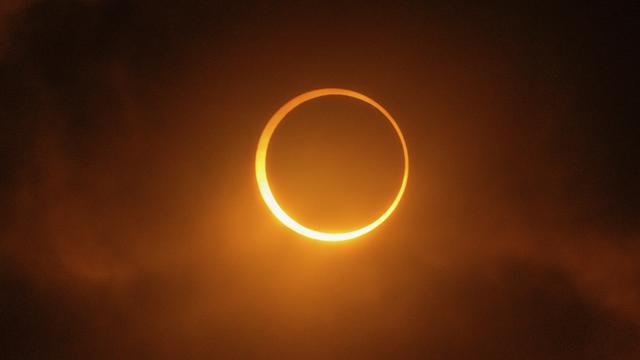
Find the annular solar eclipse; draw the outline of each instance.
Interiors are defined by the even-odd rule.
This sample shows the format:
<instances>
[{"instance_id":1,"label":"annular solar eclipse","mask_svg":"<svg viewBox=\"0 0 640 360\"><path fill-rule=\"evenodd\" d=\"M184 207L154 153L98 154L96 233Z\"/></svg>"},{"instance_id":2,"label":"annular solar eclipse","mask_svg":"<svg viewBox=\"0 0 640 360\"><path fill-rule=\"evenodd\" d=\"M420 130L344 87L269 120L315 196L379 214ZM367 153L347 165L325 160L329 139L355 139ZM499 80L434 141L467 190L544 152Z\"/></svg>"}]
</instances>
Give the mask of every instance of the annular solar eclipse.
<instances>
[{"instance_id":1,"label":"annular solar eclipse","mask_svg":"<svg viewBox=\"0 0 640 360\"><path fill-rule=\"evenodd\" d=\"M277 110L267 123L259 139L255 162L256 177L259 190L266 205L277 219L294 232L313 239L325 241L340 241L349 240L367 234L379 226L391 215L398 205L404 193L407 184L409 169L409 157L406 143L400 128L395 120L385 108L369 97L355 91L337 88L325 88L311 91L301 94L290 100ZM379 217L367 225L344 232L326 232L316 229L312 229L300 223L290 216L280 205L273 194L269 184L266 165L269 142L279 124L286 118L287 114L300 105L310 100L325 96L344 96L362 101L370 105L383 114L393 127L400 141L402 147L404 164L402 181L399 189L393 201Z\"/></svg>"}]
</instances>

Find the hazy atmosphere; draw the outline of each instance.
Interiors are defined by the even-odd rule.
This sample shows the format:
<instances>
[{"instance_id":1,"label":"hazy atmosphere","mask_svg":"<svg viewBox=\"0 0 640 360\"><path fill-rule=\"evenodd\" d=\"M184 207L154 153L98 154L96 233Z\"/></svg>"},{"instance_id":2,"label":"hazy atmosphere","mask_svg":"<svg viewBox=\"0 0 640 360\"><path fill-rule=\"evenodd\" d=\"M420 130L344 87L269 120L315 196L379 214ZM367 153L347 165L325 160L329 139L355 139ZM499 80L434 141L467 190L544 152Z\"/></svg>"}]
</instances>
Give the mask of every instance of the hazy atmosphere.
<instances>
[{"instance_id":1,"label":"hazy atmosphere","mask_svg":"<svg viewBox=\"0 0 640 360\"><path fill-rule=\"evenodd\" d=\"M629 6L614 4L598 7L538 3L528 6L497 2L471 6L414 1L339 2L99 1L6 1L0 4L0 355L4 359L63 358L409 359L640 359L640 126L637 121L637 22ZM385 223L367 235L337 244L309 239L288 230L269 212L258 191L254 169L255 150L263 127L281 105L303 92L328 87L352 89L375 99L392 114L402 129L410 156L410 174L403 200ZM336 230L372 221L389 203L401 182L402 153L392 129L378 112L358 101L330 97L309 102L292 112L273 137L269 162L274 191L291 213L309 225Z\"/></svg>"}]
</instances>

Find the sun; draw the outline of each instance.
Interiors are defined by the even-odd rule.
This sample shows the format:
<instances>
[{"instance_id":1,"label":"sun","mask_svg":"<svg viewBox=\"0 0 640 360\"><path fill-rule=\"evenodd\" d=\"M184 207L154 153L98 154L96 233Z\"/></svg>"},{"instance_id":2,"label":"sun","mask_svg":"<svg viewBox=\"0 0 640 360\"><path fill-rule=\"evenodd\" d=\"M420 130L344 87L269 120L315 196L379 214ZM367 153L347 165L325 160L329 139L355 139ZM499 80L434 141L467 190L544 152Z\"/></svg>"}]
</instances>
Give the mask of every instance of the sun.
<instances>
[{"instance_id":1,"label":"sun","mask_svg":"<svg viewBox=\"0 0 640 360\"><path fill-rule=\"evenodd\" d=\"M279 108L266 124L259 139L255 162L256 177L259 190L266 205L277 219L294 232L313 239L325 241L341 241L353 239L368 233L375 229L391 215L398 205L404 193L407 184L409 171L409 157L406 143L400 128L395 120L386 109L372 99L360 93L351 90L335 88L325 88L306 92L292 99ZM299 223L284 211L275 198L269 185L266 167L267 152L270 140L277 127L284 119L288 113L298 106L310 100L324 96L345 96L362 101L372 106L386 117L393 127L402 145L404 165L402 183L394 199L388 208L374 221L362 227L346 232L325 232L309 228Z\"/></svg>"}]
</instances>

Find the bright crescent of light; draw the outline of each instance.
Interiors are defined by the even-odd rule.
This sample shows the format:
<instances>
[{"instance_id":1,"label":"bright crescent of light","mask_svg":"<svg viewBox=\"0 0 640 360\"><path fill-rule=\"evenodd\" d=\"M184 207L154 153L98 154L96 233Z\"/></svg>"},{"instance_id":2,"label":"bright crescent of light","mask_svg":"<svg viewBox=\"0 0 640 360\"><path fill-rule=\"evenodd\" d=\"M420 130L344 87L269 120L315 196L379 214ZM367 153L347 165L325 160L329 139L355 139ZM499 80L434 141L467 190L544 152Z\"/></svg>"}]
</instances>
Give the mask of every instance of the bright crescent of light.
<instances>
[{"instance_id":1,"label":"bright crescent of light","mask_svg":"<svg viewBox=\"0 0 640 360\"><path fill-rule=\"evenodd\" d=\"M399 204L405 190L408 178L409 168L409 158L406 143L402 133L398 125L391 115L382 106L372 99L364 95L354 91L336 88L326 88L310 91L302 94L289 101L276 111L266 125L259 139L255 163L256 178L260 192L266 204L273 214L286 226L297 233L313 239L325 241L340 241L352 239L370 232L386 220ZM402 183L396 197L383 214L374 221L363 227L351 231L334 233L328 232L323 232L309 228L299 223L287 214L281 207L275 198L269 186L266 168L267 151L270 140L276 128L289 112L303 103L312 99L330 95L346 96L360 100L374 107L385 116L392 125L398 135L403 149L404 167Z\"/></svg>"}]
</instances>

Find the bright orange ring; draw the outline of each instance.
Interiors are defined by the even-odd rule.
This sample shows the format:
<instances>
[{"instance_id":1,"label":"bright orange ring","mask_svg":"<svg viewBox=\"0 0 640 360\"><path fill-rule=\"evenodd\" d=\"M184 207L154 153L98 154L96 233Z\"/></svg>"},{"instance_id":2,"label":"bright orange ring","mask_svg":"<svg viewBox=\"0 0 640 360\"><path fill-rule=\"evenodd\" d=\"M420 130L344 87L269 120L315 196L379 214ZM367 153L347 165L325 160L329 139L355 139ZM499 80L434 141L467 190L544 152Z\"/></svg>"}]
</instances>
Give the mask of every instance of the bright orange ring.
<instances>
[{"instance_id":1,"label":"bright orange ring","mask_svg":"<svg viewBox=\"0 0 640 360\"><path fill-rule=\"evenodd\" d=\"M340 241L352 239L370 232L386 220L396 208L402 197L407 184L409 168L409 158L406 143L402 133L398 125L391 115L379 104L371 98L354 91L336 88L327 88L310 91L302 94L289 101L276 111L266 125L259 139L255 163L256 178L260 192L266 204L270 210L285 226L298 233L310 238L326 241ZM351 97L362 101L374 107L386 117L392 125L398 135L403 149L404 169L402 183L394 200L382 215L368 225L351 231L336 233L323 232L308 228L296 221L283 210L276 200L269 186L266 168L267 151L270 140L276 128L289 112L303 103L312 99L330 95L337 95Z\"/></svg>"}]
</instances>

